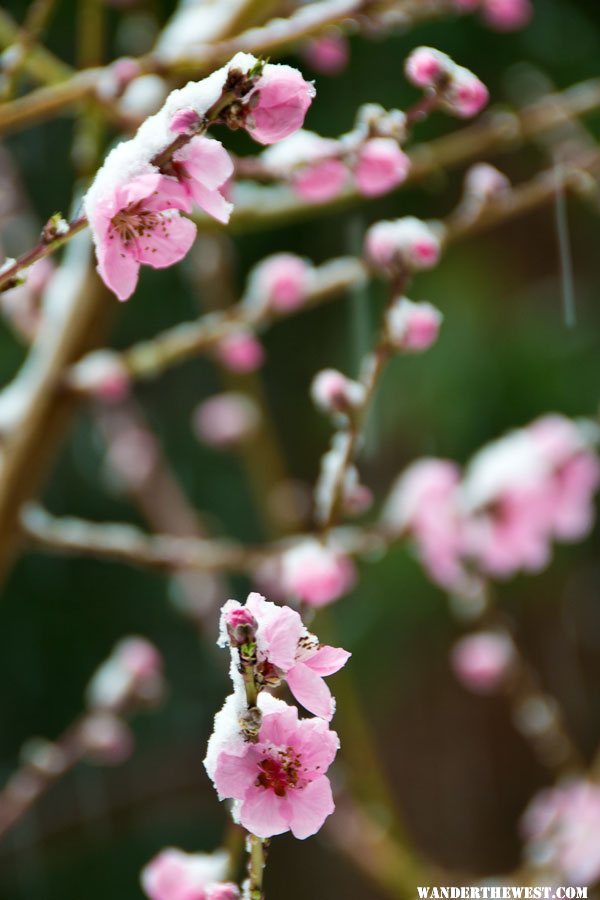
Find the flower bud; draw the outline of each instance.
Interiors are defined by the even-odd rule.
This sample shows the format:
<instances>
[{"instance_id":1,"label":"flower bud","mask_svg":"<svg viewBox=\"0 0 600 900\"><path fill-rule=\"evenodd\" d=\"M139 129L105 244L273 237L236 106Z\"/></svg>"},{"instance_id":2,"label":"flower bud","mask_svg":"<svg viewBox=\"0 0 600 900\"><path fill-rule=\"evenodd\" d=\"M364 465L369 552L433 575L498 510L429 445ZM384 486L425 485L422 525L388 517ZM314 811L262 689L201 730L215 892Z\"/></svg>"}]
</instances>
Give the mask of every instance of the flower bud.
<instances>
[{"instance_id":1,"label":"flower bud","mask_svg":"<svg viewBox=\"0 0 600 900\"><path fill-rule=\"evenodd\" d=\"M277 312L290 312L302 306L305 297L310 284L312 272L310 266L300 257L290 253L278 253L266 258L254 268L251 278L251 292L260 303L264 302Z\"/></svg>"},{"instance_id":2,"label":"flower bud","mask_svg":"<svg viewBox=\"0 0 600 900\"><path fill-rule=\"evenodd\" d=\"M231 645L236 647L246 644L254 642L258 625L252 613L244 607L238 607L230 610L227 614L225 622L228 635Z\"/></svg>"},{"instance_id":3,"label":"flower bud","mask_svg":"<svg viewBox=\"0 0 600 900\"><path fill-rule=\"evenodd\" d=\"M176 111L171 118L169 125L170 130L177 134L186 135L191 135L195 133L198 127L200 120L198 113L192 108L184 108Z\"/></svg>"},{"instance_id":4,"label":"flower bud","mask_svg":"<svg viewBox=\"0 0 600 900\"><path fill-rule=\"evenodd\" d=\"M117 354L109 350L99 350L90 354L72 368L67 377L67 384L71 389L84 394L90 395L107 402L119 402L126 398L130 390L130 378L129 373Z\"/></svg>"},{"instance_id":5,"label":"flower bud","mask_svg":"<svg viewBox=\"0 0 600 900\"><path fill-rule=\"evenodd\" d=\"M350 50L348 40L342 32L336 29L333 29L315 37L307 42L303 49L303 56L310 67L315 71L325 75L332 76L338 75L347 67L350 56Z\"/></svg>"},{"instance_id":6,"label":"flower bud","mask_svg":"<svg viewBox=\"0 0 600 900\"><path fill-rule=\"evenodd\" d=\"M452 59L446 54L434 48L422 46L412 51L405 61L405 74L407 78L414 86L425 89L436 87L439 83L450 75L454 66Z\"/></svg>"},{"instance_id":7,"label":"flower bud","mask_svg":"<svg viewBox=\"0 0 600 900\"><path fill-rule=\"evenodd\" d=\"M311 394L314 404L326 413L343 413L347 414L360 407L364 401L365 395L365 389L363 385L346 377L339 371L332 369L324 369L316 375L311 386Z\"/></svg>"},{"instance_id":8,"label":"flower bud","mask_svg":"<svg viewBox=\"0 0 600 900\"><path fill-rule=\"evenodd\" d=\"M99 712L87 717L80 729L80 739L87 759L101 765L118 765L127 760L132 754L134 745L133 735L128 725L121 719L109 712Z\"/></svg>"},{"instance_id":9,"label":"flower bud","mask_svg":"<svg viewBox=\"0 0 600 900\"><path fill-rule=\"evenodd\" d=\"M260 412L252 399L241 393L231 392L214 396L203 402L196 410L193 416L193 428L196 435L201 441L210 446L217 448L233 447L251 438L258 430L260 423Z\"/></svg>"},{"instance_id":10,"label":"flower bud","mask_svg":"<svg viewBox=\"0 0 600 900\"><path fill-rule=\"evenodd\" d=\"M240 330L229 335L221 340L217 346L216 353L219 360L226 368L235 373L244 374L256 371L264 363L265 354L261 344L252 333Z\"/></svg>"},{"instance_id":11,"label":"flower bud","mask_svg":"<svg viewBox=\"0 0 600 900\"><path fill-rule=\"evenodd\" d=\"M266 145L275 143L292 134L302 127L306 113L316 93L314 86L305 80L298 70L286 65L272 65L266 64L253 90L246 99L250 101L245 122L246 131L258 142Z\"/></svg>"},{"instance_id":12,"label":"flower bud","mask_svg":"<svg viewBox=\"0 0 600 900\"><path fill-rule=\"evenodd\" d=\"M414 217L405 217L394 221L381 221L370 227L366 234L365 251L368 258L374 265L389 273L393 273L399 269L411 272L433 268L438 263L441 249L440 239L429 225Z\"/></svg>"},{"instance_id":13,"label":"flower bud","mask_svg":"<svg viewBox=\"0 0 600 900\"><path fill-rule=\"evenodd\" d=\"M414 352L420 352L429 348L437 339L440 325L443 317L439 310L428 302L415 303L405 297L395 299L386 316L387 338L395 349Z\"/></svg>"},{"instance_id":14,"label":"flower bud","mask_svg":"<svg viewBox=\"0 0 600 900\"><path fill-rule=\"evenodd\" d=\"M360 193L368 197L381 196L399 185L406 180L410 167L410 159L399 147L395 140L381 137L368 140L360 150L356 166L354 170L354 175Z\"/></svg>"},{"instance_id":15,"label":"flower bud","mask_svg":"<svg viewBox=\"0 0 600 900\"><path fill-rule=\"evenodd\" d=\"M530 0L485 0L483 8L483 20L491 28L497 31L504 32L519 30L527 25L533 16L533 8Z\"/></svg>"},{"instance_id":16,"label":"flower bud","mask_svg":"<svg viewBox=\"0 0 600 900\"><path fill-rule=\"evenodd\" d=\"M444 93L444 99L443 104L447 112L460 118L471 118L479 113L487 104L489 100L489 93L487 88L480 79L469 70L460 66L455 66L448 86Z\"/></svg>"},{"instance_id":17,"label":"flower bud","mask_svg":"<svg viewBox=\"0 0 600 900\"><path fill-rule=\"evenodd\" d=\"M130 705L153 705L161 700L164 690L164 685L162 673L162 658L154 646L143 638L131 637L119 642L108 659L102 664L93 677L87 689L88 706L93 709L120 710Z\"/></svg>"},{"instance_id":18,"label":"flower bud","mask_svg":"<svg viewBox=\"0 0 600 900\"><path fill-rule=\"evenodd\" d=\"M501 686L514 660L515 652L513 643L508 635L498 632L488 631L469 635L459 640L452 649L451 658L452 667L459 681L471 691L483 694L493 693Z\"/></svg>"}]
</instances>

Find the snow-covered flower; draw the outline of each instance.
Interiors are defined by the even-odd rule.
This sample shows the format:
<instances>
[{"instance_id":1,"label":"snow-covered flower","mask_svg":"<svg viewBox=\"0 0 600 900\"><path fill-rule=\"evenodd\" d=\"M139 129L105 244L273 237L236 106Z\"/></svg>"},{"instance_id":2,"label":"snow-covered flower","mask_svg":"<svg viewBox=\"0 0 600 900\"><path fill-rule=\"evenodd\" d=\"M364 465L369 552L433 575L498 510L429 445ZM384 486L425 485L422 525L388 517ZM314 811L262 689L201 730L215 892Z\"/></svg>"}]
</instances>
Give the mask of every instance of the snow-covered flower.
<instances>
[{"instance_id":1,"label":"snow-covered flower","mask_svg":"<svg viewBox=\"0 0 600 900\"><path fill-rule=\"evenodd\" d=\"M228 865L228 856L224 851L211 854L196 853L190 854L176 848L165 848L150 861L141 873L141 882L144 892L150 900L238 900L240 895L237 886L225 881Z\"/></svg>"},{"instance_id":2,"label":"snow-covered flower","mask_svg":"<svg viewBox=\"0 0 600 900\"><path fill-rule=\"evenodd\" d=\"M441 250L440 238L432 226L410 215L396 220L377 222L368 229L365 240L365 252L371 263L387 272L401 268L412 272L432 268L438 263Z\"/></svg>"},{"instance_id":3,"label":"snow-covered flower","mask_svg":"<svg viewBox=\"0 0 600 900\"><path fill-rule=\"evenodd\" d=\"M164 689L161 655L152 643L140 637L131 637L118 642L111 655L100 667L94 675L87 689L87 701L91 709L120 710L130 702L145 703L156 703L162 696Z\"/></svg>"},{"instance_id":4,"label":"snow-covered flower","mask_svg":"<svg viewBox=\"0 0 600 900\"><path fill-rule=\"evenodd\" d=\"M191 221L180 216L179 211L189 209L185 194L175 179L156 174L146 174L116 188L113 193L100 200L91 210L90 223L95 240L99 272L104 282L120 300L129 299L137 284L140 266L144 264L156 268L165 268L181 260L187 253L195 239L196 227Z\"/></svg>"},{"instance_id":5,"label":"snow-covered flower","mask_svg":"<svg viewBox=\"0 0 600 900\"><path fill-rule=\"evenodd\" d=\"M554 869L570 883L579 884L593 884L600 879L600 786L582 779L578 779L544 790L533 798L526 810L522 820L522 831L526 841L526 856L535 864Z\"/></svg>"},{"instance_id":6,"label":"snow-covered flower","mask_svg":"<svg viewBox=\"0 0 600 900\"><path fill-rule=\"evenodd\" d=\"M464 67L458 65L445 53L430 47L418 47L410 54L405 63L405 73L409 81L416 86L426 90L437 91L439 103L448 113L463 118L469 118L477 114L487 104L489 97L487 88L476 75Z\"/></svg>"},{"instance_id":7,"label":"snow-covered flower","mask_svg":"<svg viewBox=\"0 0 600 900\"><path fill-rule=\"evenodd\" d=\"M263 161L273 172L283 178L289 178L293 189L300 197L308 202L327 202L340 194L349 178L349 169L340 157L344 154L344 147L336 140L322 137L308 130L300 130L290 137L263 153Z\"/></svg>"},{"instance_id":8,"label":"snow-covered flower","mask_svg":"<svg viewBox=\"0 0 600 900\"><path fill-rule=\"evenodd\" d=\"M206 765L220 798L235 800L234 815L247 830L261 838L266 838L289 831L297 838L304 839L316 833L335 808L327 772L339 749L339 739L322 718L299 719L297 709L263 692L259 696L259 706L262 712L262 722L256 742L239 742L225 745L218 753L207 755Z\"/></svg>"},{"instance_id":9,"label":"snow-covered flower","mask_svg":"<svg viewBox=\"0 0 600 900\"><path fill-rule=\"evenodd\" d=\"M515 649L510 637L505 633L497 631L481 631L464 637L457 641L452 648L451 657L452 667L459 681L471 691L484 694L491 693L498 689L505 679L515 658Z\"/></svg>"},{"instance_id":10,"label":"snow-covered flower","mask_svg":"<svg viewBox=\"0 0 600 900\"><path fill-rule=\"evenodd\" d=\"M222 607L219 643L223 646L233 643L231 636L233 630L251 628L256 646L255 678L259 685L275 685L285 679L293 695L304 707L314 714L329 721L333 716L335 705L329 689L323 679L336 672L344 666L351 654L342 649L319 644L317 638L306 629L299 614L288 606L278 606L256 593L250 593L243 607L238 601L230 600ZM243 614L249 615L254 623L249 626ZM234 645L232 652L237 653Z\"/></svg>"},{"instance_id":11,"label":"snow-covered flower","mask_svg":"<svg viewBox=\"0 0 600 900\"><path fill-rule=\"evenodd\" d=\"M278 312L290 312L302 306L312 281L313 269L303 258L291 253L277 253L265 258L255 266L250 277L250 296L253 302L267 305L272 309Z\"/></svg>"},{"instance_id":12,"label":"snow-covered flower","mask_svg":"<svg viewBox=\"0 0 600 900\"><path fill-rule=\"evenodd\" d=\"M366 141L359 151L356 164L352 170L360 193L368 197L375 197L385 194L405 181L410 169L410 159L400 148L393 138L377 137Z\"/></svg>"},{"instance_id":13,"label":"snow-covered flower","mask_svg":"<svg viewBox=\"0 0 600 900\"><path fill-rule=\"evenodd\" d=\"M191 201L190 206L194 204L221 223L227 223L234 205L226 200L222 192L224 187L232 175L234 168L231 158L220 142L214 139L201 136L192 137L181 149L172 154L172 168L178 179Z\"/></svg>"},{"instance_id":14,"label":"snow-covered flower","mask_svg":"<svg viewBox=\"0 0 600 900\"><path fill-rule=\"evenodd\" d=\"M422 352L434 344L437 339L443 316L437 308L428 302L414 302L405 297L400 297L393 302L386 315L386 322L387 336L390 343L397 349L410 352Z\"/></svg>"},{"instance_id":15,"label":"snow-covered flower","mask_svg":"<svg viewBox=\"0 0 600 900\"><path fill-rule=\"evenodd\" d=\"M337 370L329 368L319 371L312 382L310 390L311 396L316 406L327 413L349 413L359 408L363 404L366 394L365 388L361 383L347 377Z\"/></svg>"},{"instance_id":16,"label":"snow-covered flower","mask_svg":"<svg viewBox=\"0 0 600 900\"><path fill-rule=\"evenodd\" d=\"M406 77L415 86L421 88L432 88L439 84L441 79L450 77L454 64L451 58L446 54L434 48L421 46L412 51L406 59L404 67Z\"/></svg>"}]
</instances>

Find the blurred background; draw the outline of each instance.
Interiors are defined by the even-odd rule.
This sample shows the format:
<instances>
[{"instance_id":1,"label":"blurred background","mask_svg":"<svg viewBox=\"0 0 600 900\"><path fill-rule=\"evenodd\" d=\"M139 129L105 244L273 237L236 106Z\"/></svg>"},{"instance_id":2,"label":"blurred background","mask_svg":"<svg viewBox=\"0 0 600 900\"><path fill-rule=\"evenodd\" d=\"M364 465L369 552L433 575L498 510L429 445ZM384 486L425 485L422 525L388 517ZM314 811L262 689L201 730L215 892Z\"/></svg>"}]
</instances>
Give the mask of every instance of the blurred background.
<instances>
[{"instance_id":1,"label":"blurred background","mask_svg":"<svg viewBox=\"0 0 600 900\"><path fill-rule=\"evenodd\" d=\"M209 591L243 599L250 585L240 578L208 585L100 561L53 557L29 552L17 564L4 593L0 618L0 776L3 782L16 766L21 745L34 734L54 739L78 715L88 679L119 638L134 633L151 639L164 655L169 691L163 706L134 719L136 753L119 768L79 766L56 786L0 845L1 900L132 900L141 896L138 871L164 845L207 851L220 845L228 822L201 765L214 714L228 690L226 655L215 647L215 616L203 616L204 629L182 612L185 593L202 603ZM463 462L483 443L550 410L576 416L596 413L600 381L598 207L569 200L568 224L573 250L577 326L565 326L555 214L551 206L450 249L438 268L417 278L410 296L435 302L446 315L439 343L427 355L393 360L377 398L361 470L380 504L399 470L419 455L434 454ZM367 732L380 757L385 790L421 858L458 872L493 876L519 865L518 819L532 794L550 779L513 726L504 700L472 696L454 681L447 654L458 631L443 594L430 583L405 547L361 566L359 586L314 623L318 634L353 651L349 675L363 710L358 719L335 721L344 742L337 779L355 780L365 762L359 734ZM135 411L153 431L174 474L209 533L257 543L296 526L289 495L272 502L273 472L294 480L301 507L330 436L330 426L311 404L307 391L315 371L331 365L353 375L371 339L383 298L382 286L375 285L278 324L264 334L267 363L259 373L234 385L261 398L271 415L271 427L240 453L216 451L197 442L190 424L195 407L230 380L209 359L195 359L134 390ZM360 102L403 108L416 98L401 73L404 56L419 43L439 47L476 72L490 88L493 104L524 102L544 81L559 88L599 74L600 9L596 0L535 0L535 20L520 33L502 35L486 29L476 17L444 20L377 40L351 38L351 64L336 78L313 74L300 56L288 59L316 80L318 94L306 126L328 136L349 130ZM136 296L117 312L110 344L120 348L240 294L248 269L266 254L289 249L318 263L359 249L366 226L377 219L408 214L437 218L449 213L459 198L463 172L456 170L376 201L273 230L202 239L198 254L223 254L232 264L232 282L219 278L223 296L186 278L194 259L164 272L144 271ZM557 549L551 567L539 577L519 577L497 588L498 601L514 620L546 687L557 697L580 752L591 761L600 739L600 569L597 534L581 545ZM45 492L44 502L56 514L146 524L138 506L110 471L106 439L119 411L90 407L78 417ZM302 844L286 836L273 841L266 883L269 898L386 896L352 867L328 831ZM65 117L8 137L4 142L32 215L40 222L68 204L74 186L73 117ZM149 1L108 6L109 37L104 60L146 51L175 4ZM61 0L48 31L47 45L62 58L75 64L79 3ZM486 160L520 182L551 162L547 147L532 144ZM6 324L0 324L0 379L7 384L27 351ZM462 126L438 114L415 132L419 142ZM20 253L30 244L17 229L3 236L8 254ZM341 707L348 684L335 676L330 683ZM4 7L20 21L27 4L9 0ZM253 148L236 134L228 145L242 153ZM597 134L600 114L583 126Z\"/></svg>"}]
</instances>

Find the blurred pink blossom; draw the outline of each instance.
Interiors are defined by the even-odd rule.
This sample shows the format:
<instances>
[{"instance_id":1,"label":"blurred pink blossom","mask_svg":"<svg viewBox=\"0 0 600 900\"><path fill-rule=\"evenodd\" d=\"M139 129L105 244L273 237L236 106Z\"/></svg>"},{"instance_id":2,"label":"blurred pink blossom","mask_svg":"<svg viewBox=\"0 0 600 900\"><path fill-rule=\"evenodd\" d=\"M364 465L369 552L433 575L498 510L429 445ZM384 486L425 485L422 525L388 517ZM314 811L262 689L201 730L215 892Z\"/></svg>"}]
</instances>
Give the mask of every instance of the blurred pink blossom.
<instances>
[{"instance_id":1,"label":"blurred pink blossom","mask_svg":"<svg viewBox=\"0 0 600 900\"><path fill-rule=\"evenodd\" d=\"M235 445L249 438L255 434L259 426L260 420L260 414L257 406L249 397L241 393L229 392L211 397L199 405L193 414L193 425L194 431L198 438L207 444L216 447L226 447Z\"/></svg>"},{"instance_id":2,"label":"blurred pink blossom","mask_svg":"<svg viewBox=\"0 0 600 900\"><path fill-rule=\"evenodd\" d=\"M504 32L519 30L525 27L530 21L533 15L533 8L531 0L482 0L483 21L491 28L497 31Z\"/></svg>"},{"instance_id":3,"label":"blurred pink blossom","mask_svg":"<svg viewBox=\"0 0 600 900\"><path fill-rule=\"evenodd\" d=\"M360 194L370 197L381 196L399 185L406 180L410 167L410 159L400 148L395 140L391 138L373 138L365 142L359 153L357 163L354 169L354 174Z\"/></svg>"},{"instance_id":4,"label":"blurred pink blossom","mask_svg":"<svg viewBox=\"0 0 600 900\"><path fill-rule=\"evenodd\" d=\"M353 562L349 557L337 550L312 539L305 539L283 553L281 559L281 582L283 590L289 595L317 608L328 604L340 598L352 588L356 579L356 572Z\"/></svg>"},{"instance_id":5,"label":"blurred pink blossom","mask_svg":"<svg viewBox=\"0 0 600 900\"><path fill-rule=\"evenodd\" d=\"M483 694L492 693L500 687L504 680L514 659L514 647L508 635L492 631L483 632L467 635L456 642L452 649L451 656L452 667L459 681L466 687L474 692Z\"/></svg>"},{"instance_id":6,"label":"blurred pink blossom","mask_svg":"<svg viewBox=\"0 0 600 900\"><path fill-rule=\"evenodd\" d=\"M241 331L231 333L220 341L216 348L217 357L222 364L231 371L240 374L249 373L255 371L261 367L265 358L264 350L261 343L251 332Z\"/></svg>"},{"instance_id":7,"label":"blurred pink blossom","mask_svg":"<svg viewBox=\"0 0 600 900\"><path fill-rule=\"evenodd\" d=\"M302 53L309 66L315 71L325 75L332 76L338 75L347 67L350 57L350 49L348 40L341 31L333 29L311 39L304 45Z\"/></svg>"},{"instance_id":8,"label":"blurred pink blossom","mask_svg":"<svg viewBox=\"0 0 600 900\"><path fill-rule=\"evenodd\" d=\"M189 854L175 848L166 848L150 861L141 873L141 881L144 892L150 900L238 900L240 894L236 885L224 882L227 869L227 857L226 853L204 854Z\"/></svg>"},{"instance_id":9,"label":"blurred pink blossom","mask_svg":"<svg viewBox=\"0 0 600 900\"><path fill-rule=\"evenodd\" d=\"M311 268L302 258L290 253L279 253L268 257L258 264L254 270L252 277L254 291L258 296L259 301L263 299L275 310L281 312L290 312L302 306L311 281Z\"/></svg>"},{"instance_id":10,"label":"blurred pink blossom","mask_svg":"<svg viewBox=\"0 0 600 900\"><path fill-rule=\"evenodd\" d=\"M427 302L414 302L405 297L396 299L387 311L386 322L388 338L391 344L397 349L412 352L421 352L432 346L437 339L442 319L442 315L436 307Z\"/></svg>"}]
</instances>

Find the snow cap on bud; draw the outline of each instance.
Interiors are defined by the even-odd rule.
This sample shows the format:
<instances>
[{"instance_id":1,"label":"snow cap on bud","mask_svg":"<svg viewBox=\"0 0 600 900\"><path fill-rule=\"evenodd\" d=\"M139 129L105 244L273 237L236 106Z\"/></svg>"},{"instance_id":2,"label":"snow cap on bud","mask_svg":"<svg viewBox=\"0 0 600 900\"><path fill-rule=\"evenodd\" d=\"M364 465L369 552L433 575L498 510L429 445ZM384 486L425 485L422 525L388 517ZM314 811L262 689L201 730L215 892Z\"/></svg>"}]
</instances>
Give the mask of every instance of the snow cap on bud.
<instances>
[{"instance_id":1,"label":"snow cap on bud","mask_svg":"<svg viewBox=\"0 0 600 900\"><path fill-rule=\"evenodd\" d=\"M489 100L489 93L487 88L479 78L469 70L461 66L455 66L448 86L444 93L443 105L447 112L459 118L471 118L478 114L487 104Z\"/></svg>"},{"instance_id":2,"label":"snow cap on bud","mask_svg":"<svg viewBox=\"0 0 600 900\"><path fill-rule=\"evenodd\" d=\"M177 134L186 135L191 135L196 131L200 121L198 113L192 107L177 109L171 118L169 125L170 130Z\"/></svg>"},{"instance_id":3,"label":"snow cap on bud","mask_svg":"<svg viewBox=\"0 0 600 900\"><path fill-rule=\"evenodd\" d=\"M267 145L275 143L294 133L302 127L306 113L316 93L313 84L306 81L298 70L290 66L267 64L247 99L249 112L246 117L245 126L250 135L259 143Z\"/></svg>"},{"instance_id":4,"label":"snow cap on bud","mask_svg":"<svg viewBox=\"0 0 600 900\"><path fill-rule=\"evenodd\" d=\"M278 253L267 257L254 268L251 278L251 292L260 303L264 302L277 312L290 312L302 306L310 284L312 270L306 261L299 256L289 253Z\"/></svg>"},{"instance_id":5,"label":"snow cap on bud","mask_svg":"<svg viewBox=\"0 0 600 900\"><path fill-rule=\"evenodd\" d=\"M493 693L501 686L514 660L515 652L513 643L507 634L495 631L483 631L465 637L456 642L451 653L451 664L458 680L471 691L482 694Z\"/></svg>"},{"instance_id":6,"label":"snow cap on bud","mask_svg":"<svg viewBox=\"0 0 600 900\"><path fill-rule=\"evenodd\" d=\"M216 448L234 446L252 437L258 429L260 424L260 412L252 399L244 394L236 392L229 392L211 397L199 405L193 415L193 429L200 441Z\"/></svg>"},{"instance_id":7,"label":"snow cap on bud","mask_svg":"<svg viewBox=\"0 0 600 900\"><path fill-rule=\"evenodd\" d=\"M241 330L232 333L220 341L216 349L218 359L226 368L235 373L242 374L253 372L260 368L264 361L265 355L262 345L251 332Z\"/></svg>"},{"instance_id":8,"label":"snow cap on bud","mask_svg":"<svg viewBox=\"0 0 600 900\"><path fill-rule=\"evenodd\" d=\"M507 176L491 165L482 161L470 167L465 176L464 188L466 196L481 200L488 200L506 192L510 187L510 182Z\"/></svg>"},{"instance_id":9,"label":"snow cap on bud","mask_svg":"<svg viewBox=\"0 0 600 900\"><path fill-rule=\"evenodd\" d=\"M229 640L232 646L240 646L244 644L253 642L256 636L256 632L258 625L257 621L248 608L240 606L228 609L225 618L225 624Z\"/></svg>"},{"instance_id":10,"label":"snow cap on bud","mask_svg":"<svg viewBox=\"0 0 600 900\"><path fill-rule=\"evenodd\" d=\"M162 672L162 659L156 648L148 641L140 637L130 637L119 642L108 659L102 664L93 677L87 689L87 701L91 709L118 710L130 704L154 704L162 698L164 687Z\"/></svg>"},{"instance_id":11,"label":"snow cap on bud","mask_svg":"<svg viewBox=\"0 0 600 900\"><path fill-rule=\"evenodd\" d=\"M315 376L311 386L311 396L316 406L328 413L349 413L360 406L364 400L365 394L365 389L363 385L345 376L336 369L324 369Z\"/></svg>"},{"instance_id":12,"label":"snow cap on bud","mask_svg":"<svg viewBox=\"0 0 600 900\"><path fill-rule=\"evenodd\" d=\"M443 317L440 311L434 306L427 302L414 302L405 297L400 297L395 300L388 311L386 318L387 338L394 348L405 351L420 352L429 348L437 339L441 322Z\"/></svg>"},{"instance_id":13,"label":"snow cap on bud","mask_svg":"<svg viewBox=\"0 0 600 900\"><path fill-rule=\"evenodd\" d=\"M484 22L492 29L503 32L515 31L525 27L533 17L533 8L531 0L485 0L483 11Z\"/></svg>"},{"instance_id":14,"label":"snow cap on bud","mask_svg":"<svg viewBox=\"0 0 600 900\"><path fill-rule=\"evenodd\" d=\"M416 271L433 268L439 261L441 247L440 238L428 224L414 217L405 217L394 221L382 221L371 226L367 232L365 242L365 251L368 258L375 266L387 271L394 271L399 268L410 271Z\"/></svg>"},{"instance_id":15,"label":"snow cap on bud","mask_svg":"<svg viewBox=\"0 0 600 900\"><path fill-rule=\"evenodd\" d=\"M134 746L134 740L132 732L126 722L109 712L98 712L87 716L80 730L80 738L87 759L100 765L119 765L125 761L131 756Z\"/></svg>"},{"instance_id":16,"label":"snow cap on bud","mask_svg":"<svg viewBox=\"0 0 600 900\"><path fill-rule=\"evenodd\" d=\"M410 169L410 159L399 147L396 141L391 138L379 137L368 140L360 150L354 171L354 175L360 193L368 197L380 196L390 191L405 181Z\"/></svg>"},{"instance_id":17,"label":"snow cap on bud","mask_svg":"<svg viewBox=\"0 0 600 900\"><path fill-rule=\"evenodd\" d=\"M118 402L122 400L129 394L130 386L130 380L129 373L117 354L108 350L99 350L88 355L71 369L67 377L68 386L73 390L89 395L108 402Z\"/></svg>"},{"instance_id":18,"label":"snow cap on bud","mask_svg":"<svg viewBox=\"0 0 600 900\"><path fill-rule=\"evenodd\" d=\"M455 64L448 55L434 48L422 46L412 51L405 61L405 74L407 78L414 86L425 89L435 87L452 73Z\"/></svg>"}]
</instances>

